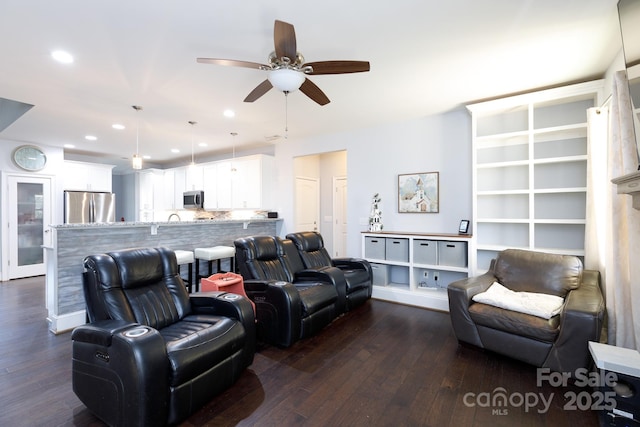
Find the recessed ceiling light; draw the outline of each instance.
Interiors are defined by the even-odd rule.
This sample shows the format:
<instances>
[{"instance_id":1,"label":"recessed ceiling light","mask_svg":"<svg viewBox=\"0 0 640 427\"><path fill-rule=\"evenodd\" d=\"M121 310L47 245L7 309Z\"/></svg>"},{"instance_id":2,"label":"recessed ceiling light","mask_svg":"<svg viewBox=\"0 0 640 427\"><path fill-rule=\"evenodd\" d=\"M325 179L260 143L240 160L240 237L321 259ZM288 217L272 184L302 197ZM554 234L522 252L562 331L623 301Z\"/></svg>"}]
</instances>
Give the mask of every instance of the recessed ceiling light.
<instances>
[{"instance_id":1,"label":"recessed ceiling light","mask_svg":"<svg viewBox=\"0 0 640 427\"><path fill-rule=\"evenodd\" d=\"M235 117L235 113L234 111L230 109L226 109L223 113L224 116L228 118L231 118Z\"/></svg>"},{"instance_id":2,"label":"recessed ceiling light","mask_svg":"<svg viewBox=\"0 0 640 427\"><path fill-rule=\"evenodd\" d=\"M96 141L98 138L96 136L92 135L87 135L86 134L85 139L91 141Z\"/></svg>"},{"instance_id":3,"label":"recessed ceiling light","mask_svg":"<svg viewBox=\"0 0 640 427\"><path fill-rule=\"evenodd\" d=\"M180 151L179 149L175 148L171 149L171 152L174 153L179 153Z\"/></svg>"},{"instance_id":4,"label":"recessed ceiling light","mask_svg":"<svg viewBox=\"0 0 640 427\"><path fill-rule=\"evenodd\" d=\"M147 160L151 159L151 156L149 155L143 155L143 157L142 155L143 159Z\"/></svg>"},{"instance_id":5,"label":"recessed ceiling light","mask_svg":"<svg viewBox=\"0 0 640 427\"><path fill-rule=\"evenodd\" d=\"M75 148L75 145L67 143L68 144L64 144L64 148Z\"/></svg>"},{"instance_id":6,"label":"recessed ceiling light","mask_svg":"<svg viewBox=\"0 0 640 427\"><path fill-rule=\"evenodd\" d=\"M118 130L124 130L125 128L125 126L121 124L120 124L117 123L112 125L112 128Z\"/></svg>"},{"instance_id":7,"label":"recessed ceiling light","mask_svg":"<svg viewBox=\"0 0 640 427\"><path fill-rule=\"evenodd\" d=\"M201 142L197 145L200 147L206 147L209 145L205 142Z\"/></svg>"},{"instance_id":8,"label":"recessed ceiling light","mask_svg":"<svg viewBox=\"0 0 640 427\"><path fill-rule=\"evenodd\" d=\"M65 51L60 50L56 50L51 53L51 56L57 61L64 64L69 64L74 62L74 59L72 55Z\"/></svg>"}]
</instances>

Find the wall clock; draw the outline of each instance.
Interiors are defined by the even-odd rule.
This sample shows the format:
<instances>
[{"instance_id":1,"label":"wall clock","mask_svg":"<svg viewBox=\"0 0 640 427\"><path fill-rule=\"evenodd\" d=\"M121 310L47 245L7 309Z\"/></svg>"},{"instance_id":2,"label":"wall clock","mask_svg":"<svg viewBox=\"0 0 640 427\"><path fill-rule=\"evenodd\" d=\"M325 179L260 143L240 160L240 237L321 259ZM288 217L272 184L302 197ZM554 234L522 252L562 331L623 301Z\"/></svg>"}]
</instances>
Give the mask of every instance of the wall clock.
<instances>
[{"instance_id":1,"label":"wall clock","mask_svg":"<svg viewBox=\"0 0 640 427\"><path fill-rule=\"evenodd\" d=\"M28 171L37 171L41 170L45 167L47 160L46 156L42 150L36 146L24 145L15 149L13 153L13 160L16 165L21 168Z\"/></svg>"}]
</instances>

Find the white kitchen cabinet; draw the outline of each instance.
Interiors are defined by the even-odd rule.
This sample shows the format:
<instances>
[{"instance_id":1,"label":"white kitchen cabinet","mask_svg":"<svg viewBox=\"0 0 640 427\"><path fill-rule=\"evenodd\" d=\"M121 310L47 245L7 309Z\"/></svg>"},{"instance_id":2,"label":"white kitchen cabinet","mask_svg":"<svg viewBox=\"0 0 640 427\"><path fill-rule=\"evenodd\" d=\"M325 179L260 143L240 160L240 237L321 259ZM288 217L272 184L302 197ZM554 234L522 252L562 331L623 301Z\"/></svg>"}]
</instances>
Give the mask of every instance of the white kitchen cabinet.
<instances>
[{"instance_id":1,"label":"white kitchen cabinet","mask_svg":"<svg viewBox=\"0 0 640 427\"><path fill-rule=\"evenodd\" d=\"M180 193L180 197L176 200L175 181L175 170L170 169L164 170L163 177L163 189L162 187L164 210L171 210L182 209L182 193Z\"/></svg>"},{"instance_id":2,"label":"white kitchen cabinet","mask_svg":"<svg viewBox=\"0 0 640 427\"><path fill-rule=\"evenodd\" d=\"M205 197L205 208L226 210L231 209L262 209L267 210L272 208L272 190L274 179L273 157L264 155L253 155L208 164L204 167L203 174Z\"/></svg>"},{"instance_id":3,"label":"white kitchen cabinet","mask_svg":"<svg viewBox=\"0 0 640 427\"><path fill-rule=\"evenodd\" d=\"M190 166L181 167L164 170L164 177L162 189L164 200L162 205L164 210L182 209L183 191L203 190L205 194L204 199L204 208L210 210L253 209L268 210L273 208L273 188L275 180L274 157L260 154L219 161L211 162ZM160 206L156 200L155 206Z\"/></svg>"},{"instance_id":4,"label":"white kitchen cabinet","mask_svg":"<svg viewBox=\"0 0 640 427\"><path fill-rule=\"evenodd\" d=\"M165 171L157 169L146 169L136 173L136 187L138 220L143 221L155 221L164 219L164 211L168 210L167 204L171 202L173 198L173 190L169 195L166 190ZM158 215L162 215L162 217L155 217Z\"/></svg>"},{"instance_id":5,"label":"white kitchen cabinet","mask_svg":"<svg viewBox=\"0 0 640 427\"><path fill-rule=\"evenodd\" d=\"M203 186L203 165L191 165L183 168L185 175L185 186L184 191L202 190Z\"/></svg>"},{"instance_id":6,"label":"white kitchen cabinet","mask_svg":"<svg viewBox=\"0 0 640 427\"><path fill-rule=\"evenodd\" d=\"M473 227L476 250L471 261L474 275L486 271L499 251L509 248L516 248L571 255L584 256L584 245L586 213L587 159L587 109L599 105L603 81L596 81L470 105L467 107L472 114L473 150Z\"/></svg>"},{"instance_id":7,"label":"white kitchen cabinet","mask_svg":"<svg viewBox=\"0 0 640 427\"><path fill-rule=\"evenodd\" d=\"M205 165L203 169L203 187L205 195L205 209L218 209L231 206L231 180L232 174L230 161L220 161Z\"/></svg>"},{"instance_id":8,"label":"white kitchen cabinet","mask_svg":"<svg viewBox=\"0 0 640 427\"><path fill-rule=\"evenodd\" d=\"M63 176L64 190L79 191L112 192L112 171L115 165L98 164L66 160L64 163Z\"/></svg>"}]
</instances>

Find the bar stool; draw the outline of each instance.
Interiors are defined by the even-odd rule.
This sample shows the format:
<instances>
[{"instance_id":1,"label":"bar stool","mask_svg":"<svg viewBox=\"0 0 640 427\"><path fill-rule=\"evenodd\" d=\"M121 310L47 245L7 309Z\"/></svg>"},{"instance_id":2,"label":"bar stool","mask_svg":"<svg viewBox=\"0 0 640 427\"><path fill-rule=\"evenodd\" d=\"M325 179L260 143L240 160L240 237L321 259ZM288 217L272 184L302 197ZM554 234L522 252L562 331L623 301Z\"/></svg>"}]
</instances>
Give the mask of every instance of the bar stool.
<instances>
[{"instance_id":1,"label":"bar stool","mask_svg":"<svg viewBox=\"0 0 640 427\"><path fill-rule=\"evenodd\" d=\"M194 248L196 271L196 291L198 291L200 278L211 276L214 272L212 267L213 261L217 261L217 272L221 272L221 260L229 257L230 267L230 271L234 272L235 247L223 246L214 246L216 247L198 248ZM200 274L200 260L207 261L208 267L208 273L206 276Z\"/></svg>"},{"instance_id":2,"label":"bar stool","mask_svg":"<svg viewBox=\"0 0 640 427\"><path fill-rule=\"evenodd\" d=\"M192 291L192 286L194 285L193 276L193 264L195 259L193 251L179 250L175 250L176 257L178 266L178 272L180 275L180 265L188 265L188 275L187 288L190 294Z\"/></svg>"}]
</instances>

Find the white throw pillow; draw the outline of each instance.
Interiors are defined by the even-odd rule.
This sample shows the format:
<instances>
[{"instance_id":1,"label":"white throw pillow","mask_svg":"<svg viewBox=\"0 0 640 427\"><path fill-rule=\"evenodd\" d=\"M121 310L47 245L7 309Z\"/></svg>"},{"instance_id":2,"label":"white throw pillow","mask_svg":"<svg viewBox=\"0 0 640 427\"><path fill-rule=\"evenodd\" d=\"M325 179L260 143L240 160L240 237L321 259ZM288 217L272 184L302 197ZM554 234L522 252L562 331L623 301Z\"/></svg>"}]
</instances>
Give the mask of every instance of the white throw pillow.
<instances>
[{"instance_id":1,"label":"white throw pillow","mask_svg":"<svg viewBox=\"0 0 640 427\"><path fill-rule=\"evenodd\" d=\"M522 292L516 292L509 289L495 281L486 291L473 296L473 301L528 314L546 319L553 317L561 311L564 299L560 297L552 295L540 293Z\"/></svg>"}]
</instances>

